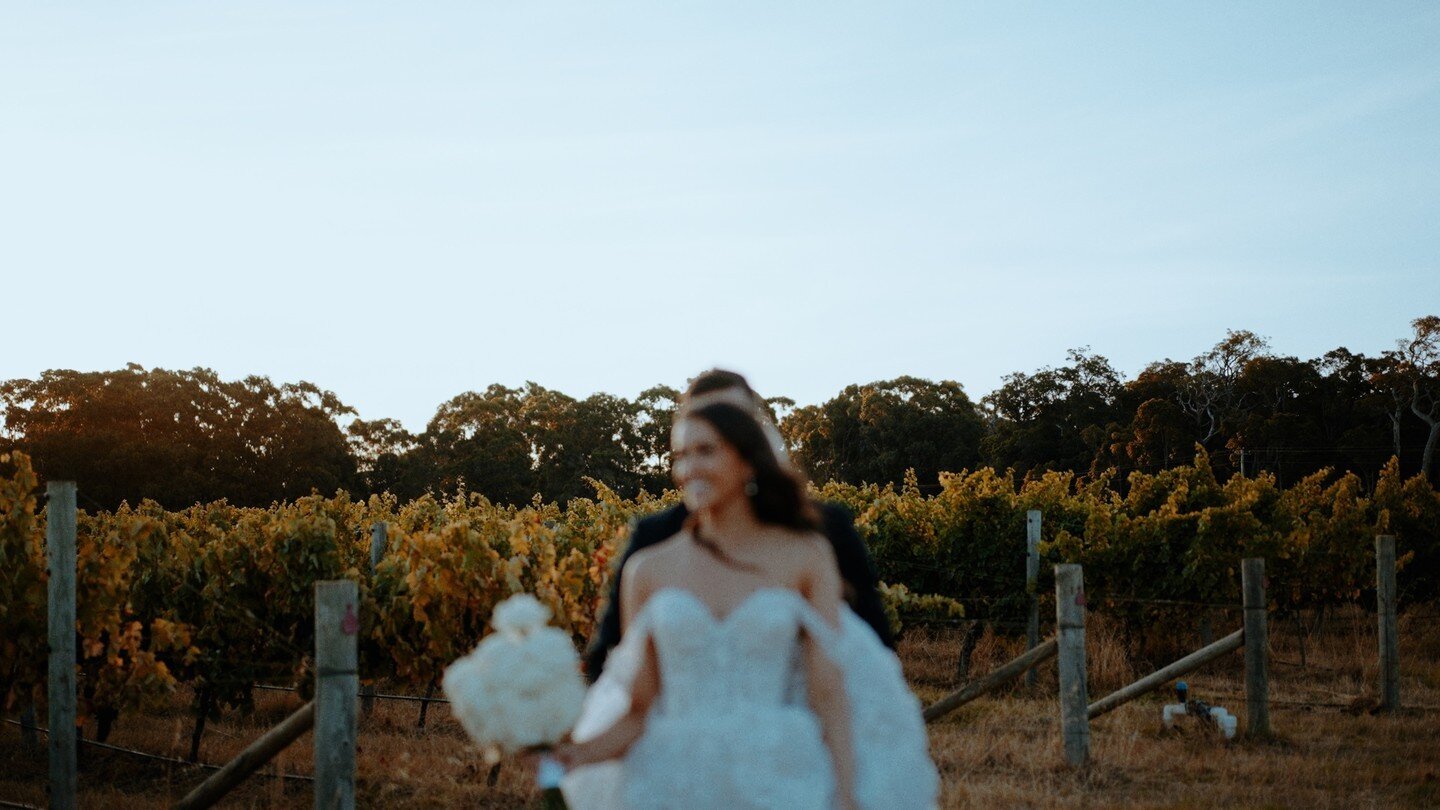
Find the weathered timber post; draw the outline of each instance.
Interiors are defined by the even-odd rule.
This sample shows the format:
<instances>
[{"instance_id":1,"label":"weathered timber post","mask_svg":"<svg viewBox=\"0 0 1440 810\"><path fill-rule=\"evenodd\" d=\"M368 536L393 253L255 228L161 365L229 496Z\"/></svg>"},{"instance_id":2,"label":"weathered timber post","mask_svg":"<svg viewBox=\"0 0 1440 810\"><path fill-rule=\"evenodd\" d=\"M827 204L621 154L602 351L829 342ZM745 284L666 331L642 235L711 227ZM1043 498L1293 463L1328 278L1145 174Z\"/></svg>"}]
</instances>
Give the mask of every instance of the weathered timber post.
<instances>
[{"instance_id":1,"label":"weathered timber post","mask_svg":"<svg viewBox=\"0 0 1440 810\"><path fill-rule=\"evenodd\" d=\"M1029 612L1027 626L1027 650L1034 649L1039 643L1039 597L1037 587L1039 571L1039 558L1038 547L1041 535L1042 512L1038 510L1028 510L1026 523L1027 535L1027 552L1026 585L1029 601ZM1033 687L1037 682L1037 671L1032 668L1026 671L1025 679L1026 685Z\"/></svg>"},{"instance_id":2,"label":"weathered timber post","mask_svg":"<svg viewBox=\"0 0 1440 810\"><path fill-rule=\"evenodd\" d=\"M269 730L218 771L213 774L184 797L175 805L174 810L201 810L212 806L297 738L314 726L315 704L312 700L293 713L280 724Z\"/></svg>"},{"instance_id":3,"label":"weathered timber post","mask_svg":"<svg viewBox=\"0 0 1440 810\"><path fill-rule=\"evenodd\" d=\"M48 571L48 720L49 806L54 810L73 810L77 805L76 652L76 483L69 481L47 482L46 552Z\"/></svg>"},{"instance_id":4,"label":"weathered timber post","mask_svg":"<svg viewBox=\"0 0 1440 810\"><path fill-rule=\"evenodd\" d=\"M370 570L372 581L385 550L388 538L388 527L386 521L375 522L372 529L370 552ZM370 717L375 709L377 688L373 683L361 686L361 710L364 717Z\"/></svg>"},{"instance_id":5,"label":"weathered timber post","mask_svg":"<svg viewBox=\"0 0 1440 810\"><path fill-rule=\"evenodd\" d=\"M1247 558L1242 561L1242 578L1245 650L1244 655L1247 707L1247 736L1268 736L1271 732L1268 713L1268 647L1267 602L1264 573L1265 561L1261 558Z\"/></svg>"},{"instance_id":6,"label":"weathered timber post","mask_svg":"<svg viewBox=\"0 0 1440 810\"><path fill-rule=\"evenodd\" d=\"M1395 537L1390 535L1378 535L1375 542L1377 570L1376 574L1379 652L1379 691L1381 708L1392 711L1400 708L1398 639L1396 573L1396 546Z\"/></svg>"},{"instance_id":7,"label":"weathered timber post","mask_svg":"<svg viewBox=\"0 0 1440 810\"><path fill-rule=\"evenodd\" d=\"M1244 631L1240 630L1144 677L1097 701L1089 707L1088 714L1092 720L1119 707L1125 703L1135 699L1220 657L1241 648L1244 643Z\"/></svg>"},{"instance_id":8,"label":"weathered timber post","mask_svg":"<svg viewBox=\"0 0 1440 810\"><path fill-rule=\"evenodd\" d=\"M1035 648L1024 653L982 678L954 692L923 710L923 718L927 723L938 719L960 707L997 688L1024 671L1029 671L1057 654L1057 641L1052 638Z\"/></svg>"},{"instance_id":9,"label":"weathered timber post","mask_svg":"<svg viewBox=\"0 0 1440 810\"><path fill-rule=\"evenodd\" d=\"M358 685L357 659L358 603L356 582L348 580L332 580L315 583L316 662L317 670L314 746L315 776L315 807L319 810L353 810L356 743L356 700Z\"/></svg>"},{"instance_id":10,"label":"weathered timber post","mask_svg":"<svg viewBox=\"0 0 1440 810\"><path fill-rule=\"evenodd\" d=\"M375 522L372 529L370 552L370 570L373 577L383 556L387 544L388 534L388 526L385 521Z\"/></svg>"},{"instance_id":11,"label":"weathered timber post","mask_svg":"<svg viewBox=\"0 0 1440 810\"><path fill-rule=\"evenodd\" d=\"M1067 763L1077 767L1086 764L1089 758L1089 730L1085 640L1085 602L1082 567L1077 564L1063 564L1055 566L1059 689L1063 746Z\"/></svg>"}]
</instances>

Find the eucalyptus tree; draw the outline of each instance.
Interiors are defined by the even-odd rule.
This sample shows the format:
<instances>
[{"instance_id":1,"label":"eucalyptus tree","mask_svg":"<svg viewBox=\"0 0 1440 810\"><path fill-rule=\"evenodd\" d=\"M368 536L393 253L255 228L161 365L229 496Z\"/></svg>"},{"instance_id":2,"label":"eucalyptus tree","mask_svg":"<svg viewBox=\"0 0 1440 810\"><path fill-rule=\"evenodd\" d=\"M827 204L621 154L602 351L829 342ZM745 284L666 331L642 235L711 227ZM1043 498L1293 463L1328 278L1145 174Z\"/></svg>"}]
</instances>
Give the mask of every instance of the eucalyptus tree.
<instances>
[{"instance_id":1,"label":"eucalyptus tree","mask_svg":"<svg viewBox=\"0 0 1440 810\"><path fill-rule=\"evenodd\" d=\"M1436 445L1440 440L1440 315L1419 317L1412 322L1413 335L1398 342L1397 349L1392 355L1395 369L1409 388L1409 409L1428 428L1422 455L1421 472L1428 478L1432 472Z\"/></svg>"},{"instance_id":2,"label":"eucalyptus tree","mask_svg":"<svg viewBox=\"0 0 1440 810\"><path fill-rule=\"evenodd\" d=\"M479 392L467 390L440 405L408 455L410 463L417 467L415 475L442 493L452 494L462 489L479 493L496 502L523 503L529 501L536 491L534 464L522 414L522 391L496 383Z\"/></svg>"},{"instance_id":3,"label":"eucalyptus tree","mask_svg":"<svg viewBox=\"0 0 1440 810\"><path fill-rule=\"evenodd\" d=\"M1006 376L1002 385L980 401L987 413L993 417L990 431L982 445L986 462L1000 468L1013 468L1022 473L1034 469L1089 470L1106 441L1105 427L1116 420L1123 381L1108 359L1083 347L1068 351L1066 365L1044 368L1029 374L1015 372Z\"/></svg>"},{"instance_id":4,"label":"eucalyptus tree","mask_svg":"<svg viewBox=\"0 0 1440 810\"><path fill-rule=\"evenodd\" d=\"M848 386L825 403L791 409L781 420L780 428L796 460L815 481L835 480L851 483L900 483L911 468L922 486L936 486L941 472L974 468L980 460L979 447L984 431L983 416L958 382L929 380L907 376L891 380Z\"/></svg>"},{"instance_id":5,"label":"eucalyptus tree","mask_svg":"<svg viewBox=\"0 0 1440 810\"><path fill-rule=\"evenodd\" d=\"M1187 381L1177 390L1177 401L1181 408L1194 419L1200 431L1200 444L1208 445L1226 430L1227 421L1246 405L1245 391L1239 386L1241 376L1249 362L1269 355L1268 340L1248 330L1227 330L1226 337L1208 351L1198 356L1189 364Z\"/></svg>"},{"instance_id":6,"label":"eucalyptus tree","mask_svg":"<svg viewBox=\"0 0 1440 810\"><path fill-rule=\"evenodd\" d=\"M41 478L76 480L86 502L108 508L149 498L174 508L223 498L240 505L262 505L307 494L313 489L332 492L355 482L355 464L340 423L356 413L332 393L307 382L276 384L261 375L226 381L209 369L174 371L130 364L122 370L90 372L51 369L34 379L11 379L0 384L8 444L30 455Z\"/></svg>"}]
</instances>

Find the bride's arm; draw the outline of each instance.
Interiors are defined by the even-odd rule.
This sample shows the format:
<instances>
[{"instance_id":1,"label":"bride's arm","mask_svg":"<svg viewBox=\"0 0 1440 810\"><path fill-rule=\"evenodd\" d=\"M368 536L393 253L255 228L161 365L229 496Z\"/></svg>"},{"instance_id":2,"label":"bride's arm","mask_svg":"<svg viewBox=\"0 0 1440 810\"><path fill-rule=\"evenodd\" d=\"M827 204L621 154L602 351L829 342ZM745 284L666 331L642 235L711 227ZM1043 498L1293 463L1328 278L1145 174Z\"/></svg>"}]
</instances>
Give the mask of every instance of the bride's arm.
<instances>
[{"instance_id":1,"label":"bride's arm","mask_svg":"<svg viewBox=\"0 0 1440 810\"><path fill-rule=\"evenodd\" d=\"M659 672L653 642L643 628L631 628L632 620L649 595L643 566L636 559L634 565L628 564L622 583L621 605L623 609L622 619L626 631L645 633L639 668L632 682L628 710L608 728L583 742L563 744L555 749L554 755L567 769L621 757L644 731L646 718L660 687Z\"/></svg>"},{"instance_id":2,"label":"bride's arm","mask_svg":"<svg viewBox=\"0 0 1440 810\"><path fill-rule=\"evenodd\" d=\"M850 710L842 671L813 632L806 632L804 646L808 700L820 721L825 742L831 756L836 776L837 797L842 808L854 808L854 757ZM835 632L839 633L839 611L841 587L832 551L823 539L816 543L815 561L807 567L803 592L811 606Z\"/></svg>"}]
</instances>

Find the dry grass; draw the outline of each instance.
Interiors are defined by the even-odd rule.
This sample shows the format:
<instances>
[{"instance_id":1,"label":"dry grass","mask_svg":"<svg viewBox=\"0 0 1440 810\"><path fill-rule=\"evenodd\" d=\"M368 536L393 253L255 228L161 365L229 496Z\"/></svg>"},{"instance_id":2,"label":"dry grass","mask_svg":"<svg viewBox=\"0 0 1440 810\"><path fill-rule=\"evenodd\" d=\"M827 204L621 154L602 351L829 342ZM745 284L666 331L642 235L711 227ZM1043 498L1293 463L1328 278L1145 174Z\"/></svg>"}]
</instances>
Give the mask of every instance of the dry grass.
<instances>
[{"instance_id":1,"label":"dry grass","mask_svg":"<svg viewBox=\"0 0 1440 810\"><path fill-rule=\"evenodd\" d=\"M943 773L943 807L1347 807L1440 807L1440 711L1406 711L1394 716L1370 714L1376 674L1373 623L1358 611L1333 617L1319 636L1309 638L1302 668L1296 627L1288 622L1272 625L1272 739L1229 743L1193 726L1166 733L1159 723L1159 693L1132 703L1092 723L1092 765L1078 772L1063 766L1058 742L1053 666L1046 667L1034 689L1017 684L969 705L931 727L932 752ZM491 777L444 706L431 706L427 730L416 730L417 704L381 701L374 715L361 723L358 790L360 806L518 808L536 805L527 772L507 763ZM148 761L85 747L81 759L82 807L153 808L170 805L206 775L192 768ZM921 699L931 702L957 686L958 632L914 629L900 645L907 673ZM1407 704L1440 706L1440 625L1401 617L1403 696ZM0 729L0 799L44 806L44 752L25 748L14 725ZM177 695L172 711L121 719L110 740L119 745L183 757L191 723L182 710L187 695ZM221 763L298 705L287 693L261 692L256 714L210 725L201 758ZM1088 642L1092 700L1145 672L1130 661L1115 629L1092 619ZM231 807L298 808L313 805L309 784L253 777L226 801ZM1190 677L1194 696L1225 705L1244 718L1239 654ZM986 634L974 650L971 673L984 673L1022 651L1023 640ZM308 734L265 769L267 773L310 773L310 740Z\"/></svg>"}]
</instances>

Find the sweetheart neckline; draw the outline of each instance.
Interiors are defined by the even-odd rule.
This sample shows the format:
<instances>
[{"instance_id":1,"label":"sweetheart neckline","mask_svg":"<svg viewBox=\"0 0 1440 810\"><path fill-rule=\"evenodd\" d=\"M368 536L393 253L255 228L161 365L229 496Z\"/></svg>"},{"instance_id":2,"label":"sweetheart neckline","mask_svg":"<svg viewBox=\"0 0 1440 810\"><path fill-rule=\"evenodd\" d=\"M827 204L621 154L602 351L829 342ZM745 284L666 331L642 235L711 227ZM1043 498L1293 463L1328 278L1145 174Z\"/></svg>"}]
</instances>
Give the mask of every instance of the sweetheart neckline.
<instances>
[{"instance_id":1,"label":"sweetheart neckline","mask_svg":"<svg viewBox=\"0 0 1440 810\"><path fill-rule=\"evenodd\" d=\"M763 586L756 588L723 616L717 615L715 611L691 590L676 586L666 586L659 589L653 594L642 609L642 613L648 611L657 598L663 593L672 592L688 597L715 626L726 627L737 614L741 612L757 597L768 592L778 592L796 599L803 599L797 591L783 586Z\"/></svg>"}]
</instances>

